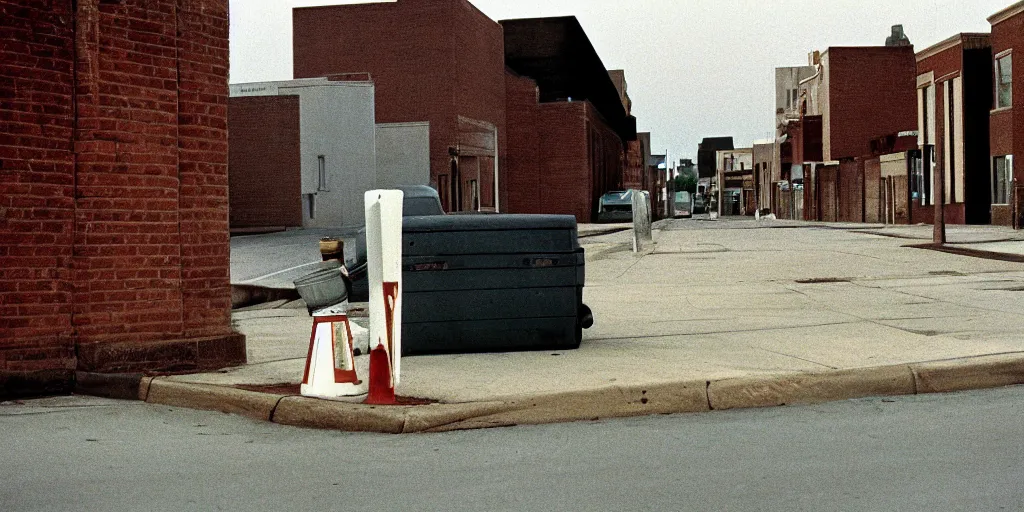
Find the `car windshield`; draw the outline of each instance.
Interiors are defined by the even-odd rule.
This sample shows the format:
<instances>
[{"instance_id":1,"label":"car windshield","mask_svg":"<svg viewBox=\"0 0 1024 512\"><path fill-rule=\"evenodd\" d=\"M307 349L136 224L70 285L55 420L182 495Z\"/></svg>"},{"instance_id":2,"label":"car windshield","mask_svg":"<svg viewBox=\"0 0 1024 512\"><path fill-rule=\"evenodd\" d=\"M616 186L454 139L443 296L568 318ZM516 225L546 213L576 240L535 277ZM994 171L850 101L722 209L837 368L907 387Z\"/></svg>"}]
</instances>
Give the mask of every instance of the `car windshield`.
<instances>
[{"instance_id":1,"label":"car windshield","mask_svg":"<svg viewBox=\"0 0 1024 512\"><path fill-rule=\"evenodd\" d=\"M686 203L690 202L690 194L684 191L682 192L677 192L675 196L675 203Z\"/></svg>"},{"instance_id":2,"label":"car windshield","mask_svg":"<svg viewBox=\"0 0 1024 512\"><path fill-rule=\"evenodd\" d=\"M443 215L444 211L439 208L439 203L437 199L425 197L406 197L403 203L403 216L424 216Z\"/></svg>"},{"instance_id":3,"label":"car windshield","mask_svg":"<svg viewBox=\"0 0 1024 512\"><path fill-rule=\"evenodd\" d=\"M624 203L632 201L632 191L621 191L617 192L611 192L604 195L601 200L605 203Z\"/></svg>"}]
</instances>

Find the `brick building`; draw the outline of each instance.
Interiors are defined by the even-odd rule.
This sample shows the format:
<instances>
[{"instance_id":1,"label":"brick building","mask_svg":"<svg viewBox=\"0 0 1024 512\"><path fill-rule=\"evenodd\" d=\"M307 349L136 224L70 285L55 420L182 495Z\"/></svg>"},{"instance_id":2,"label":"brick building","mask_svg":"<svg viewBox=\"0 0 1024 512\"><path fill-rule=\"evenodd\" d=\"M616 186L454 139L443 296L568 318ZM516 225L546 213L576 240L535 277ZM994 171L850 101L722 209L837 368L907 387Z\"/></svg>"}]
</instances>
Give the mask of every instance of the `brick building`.
<instances>
[{"instance_id":1,"label":"brick building","mask_svg":"<svg viewBox=\"0 0 1024 512\"><path fill-rule=\"evenodd\" d=\"M833 47L821 53L812 53L809 63L816 64L817 74L801 82L799 89L801 121L794 147L794 164L801 164L804 190L804 214L809 220L860 222L876 218L879 188L879 180L869 180L865 175L864 159L873 155L872 142L880 138L915 130L917 110L915 96L916 59L912 45L885 47ZM821 141L821 160L815 160L816 142ZM820 117L820 139L817 135Z\"/></svg>"},{"instance_id":2,"label":"brick building","mask_svg":"<svg viewBox=\"0 0 1024 512\"><path fill-rule=\"evenodd\" d=\"M915 181L912 188L922 192L916 199L914 222L932 223L934 219L935 210L926 208L935 204L936 197L932 173L936 168L944 177L944 217L947 224L988 224L991 219L992 194L989 149L989 113L992 106L993 76L991 70L992 54L989 34L959 34L917 53L918 143L929 157L924 162L933 164L909 177ZM899 190L896 194L907 194L908 190Z\"/></svg>"},{"instance_id":3,"label":"brick building","mask_svg":"<svg viewBox=\"0 0 1024 512\"><path fill-rule=\"evenodd\" d=\"M502 20L505 42L508 143L507 173L508 211L516 213L574 214L579 222L591 222L596 219L598 199L605 193L622 189L625 148L627 142L636 138L636 121L630 115L607 70L575 17Z\"/></svg>"},{"instance_id":4,"label":"brick building","mask_svg":"<svg viewBox=\"0 0 1024 512\"><path fill-rule=\"evenodd\" d=\"M755 189L753 156L753 147L748 148L737 148L730 150L723 150L716 152L716 157L718 193L718 214L725 216L753 216L757 207L757 199Z\"/></svg>"},{"instance_id":5,"label":"brick building","mask_svg":"<svg viewBox=\"0 0 1024 512\"><path fill-rule=\"evenodd\" d=\"M506 90L504 40L502 27L464 0L399 0L392 2L301 8L293 10L294 48L294 78L311 78L350 73L369 73L376 85L376 119L378 123L428 122L430 127L431 183L437 188L447 211L508 210L502 205L508 200L502 161L506 136Z\"/></svg>"},{"instance_id":6,"label":"brick building","mask_svg":"<svg viewBox=\"0 0 1024 512\"><path fill-rule=\"evenodd\" d=\"M714 137L712 138L704 138L698 146L698 174L699 178L708 178L717 179L718 164L717 161L717 151L730 150L734 149L734 142L732 137Z\"/></svg>"},{"instance_id":7,"label":"brick building","mask_svg":"<svg viewBox=\"0 0 1024 512\"><path fill-rule=\"evenodd\" d=\"M644 146L644 141L638 138L626 142L623 174L622 179L622 186L624 190L634 189L647 190L646 182L645 155L650 150ZM627 83L624 70L610 70L609 74L615 86L627 115L632 115L632 101L629 96Z\"/></svg>"},{"instance_id":8,"label":"brick building","mask_svg":"<svg viewBox=\"0 0 1024 512\"><path fill-rule=\"evenodd\" d=\"M1024 72L1019 63L1015 71L1012 65L1016 48L1018 56L1024 45L1024 2L1018 2L988 19L992 26L991 39L993 58L993 75L995 80L993 109L990 118L990 142L993 194L992 223L1002 225L1013 225L1019 229L1024 223L1024 152Z\"/></svg>"},{"instance_id":9,"label":"brick building","mask_svg":"<svg viewBox=\"0 0 1024 512\"><path fill-rule=\"evenodd\" d=\"M94 0L35 2L0 0L0 141L0 396L67 392L74 387L75 372L183 371L224 366L245 361L245 339L231 331L230 314L227 173L228 21L227 0L124 0L116 3Z\"/></svg>"},{"instance_id":10,"label":"brick building","mask_svg":"<svg viewBox=\"0 0 1024 512\"><path fill-rule=\"evenodd\" d=\"M774 210L773 206L777 195L777 190L782 179L781 169L774 163L777 147L776 142L772 140L760 140L754 142L752 150L754 198L757 210Z\"/></svg>"}]
</instances>

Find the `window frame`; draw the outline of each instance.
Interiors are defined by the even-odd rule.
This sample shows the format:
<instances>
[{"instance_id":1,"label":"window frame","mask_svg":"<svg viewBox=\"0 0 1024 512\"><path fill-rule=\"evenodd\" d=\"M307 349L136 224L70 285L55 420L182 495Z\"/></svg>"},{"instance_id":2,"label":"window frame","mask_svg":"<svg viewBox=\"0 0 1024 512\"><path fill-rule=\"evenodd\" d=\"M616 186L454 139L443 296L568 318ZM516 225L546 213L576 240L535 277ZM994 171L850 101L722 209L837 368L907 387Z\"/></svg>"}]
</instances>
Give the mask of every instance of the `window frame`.
<instances>
[{"instance_id":1,"label":"window frame","mask_svg":"<svg viewBox=\"0 0 1024 512\"><path fill-rule=\"evenodd\" d=\"M326 155L318 155L317 159L318 169L318 181L317 192L330 192L328 181L326 162Z\"/></svg>"},{"instance_id":2,"label":"window frame","mask_svg":"<svg viewBox=\"0 0 1024 512\"><path fill-rule=\"evenodd\" d=\"M1008 206L1012 198L1013 176L1013 155L997 155L992 157L992 167L991 171L992 189L992 206ZM1004 163L1003 171L1004 181L1003 189L1004 197L997 197L998 185L998 161L1003 159Z\"/></svg>"},{"instance_id":3,"label":"window frame","mask_svg":"<svg viewBox=\"0 0 1024 512\"><path fill-rule=\"evenodd\" d=\"M1011 109L1013 105L1013 76L1012 72L1013 56L1013 49L998 53L994 59L994 92L995 110ZM1001 81L1002 75L1002 65L1004 60L1009 62L1010 66L1008 88L1008 97L1005 105L1001 100L1001 92L1004 85Z\"/></svg>"}]
</instances>

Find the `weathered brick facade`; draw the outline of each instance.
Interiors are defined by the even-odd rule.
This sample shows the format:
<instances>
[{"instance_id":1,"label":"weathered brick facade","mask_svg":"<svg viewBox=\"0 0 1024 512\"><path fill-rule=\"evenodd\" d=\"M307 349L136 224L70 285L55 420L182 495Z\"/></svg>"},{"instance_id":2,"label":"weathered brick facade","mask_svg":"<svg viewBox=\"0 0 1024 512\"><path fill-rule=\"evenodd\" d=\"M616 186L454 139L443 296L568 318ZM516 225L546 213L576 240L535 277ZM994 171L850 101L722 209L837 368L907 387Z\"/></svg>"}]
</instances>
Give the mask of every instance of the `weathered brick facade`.
<instances>
[{"instance_id":1,"label":"weathered brick facade","mask_svg":"<svg viewBox=\"0 0 1024 512\"><path fill-rule=\"evenodd\" d=\"M1024 46L1024 2L1018 2L988 19L992 24L991 39L993 56L999 56L1011 51L1014 62L1012 81L1012 108L992 111L990 119L990 145L991 157L1006 155L1014 155L1014 164L1013 177L1018 187L1024 187L1024 112L1024 67L1021 63ZM1017 188L1016 207L992 205L993 224L1011 225L1015 224L1019 227L1024 224L1024 190Z\"/></svg>"},{"instance_id":2,"label":"weathered brick facade","mask_svg":"<svg viewBox=\"0 0 1024 512\"><path fill-rule=\"evenodd\" d=\"M75 157L73 151L74 40L72 3L68 1L43 5L38 2L0 1L0 112L0 388L5 395L16 389L35 387L43 392L65 391L76 365L72 334L72 300L74 281L72 264L75 217Z\"/></svg>"},{"instance_id":3,"label":"weathered brick facade","mask_svg":"<svg viewBox=\"0 0 1024 512\"><path fill-rule=\"evenodd\" d=\"M451 180L451 150L460 146L459 116L488 123L496 128L498 135L499 168L505 157L506 126L505 119L505 71L502 27L464 0L401 0L390 2L295 9L293 14L294 36L294 78L312 78L342 73L369 73L376 85L376 103L377 123L429 121L430 125L431 177L436 184L442 175ZM501 170L500 181L507 179ZM508 198L503 195L500 199L503 204Z\"/></svg>"},{"instance_id":4,"label":"weathered brick facade","mask_svg":"<svg viewBox=\"0 0 1024 512\"><path fill-rule=\"evenodd\" d=\"M822 57L825 67L826 106L823 113L823 151L825 160L835 161L860 157L871 153L870 141L880 137L916 129L917 102L915 97L916 61L913 47L832 47Z\"/></svg>"},{"instance_id":5,"label":"weathered brick facade","mask_svg":"<svg viewBox=\"0 0 1024 512\"><path fill-rule=\"evenodd\" d=\"M536 81L507 72L507 97L508 155L506 162L509 196L508 211L516 213L538 213L574 215L580 223L592 222L596 213L597 199L606 192L621 189L624 151L621 139L611 129L592 105L586 101L540 103Z\"/></svg>"},{"instance_id":6,"label":"weathered brick facade","mask_svg":"<svg viewBox=\"0 0 1024 512\"><path fill-rule=\"evenodd\" d=\"M192 370L245 361L244 339L232 333L230 319L226 120L228 49L227 1L221 0L100 1L93 0L37 2L0 0L0 186L0 393L5 395L67 391L76 371Z\"/></svg>"},{"instance_id":7,"label":"weathered brick facade","mask_svg":"<svg viewBox=\"0 0 1024 512\"><path fill-rule=\"evenodd\" d=\"M991 69L991 47L988 34L960 34L918 53L917 73L920 81L932 80L927 85L935 88L935 119L929 121L934 129L936 167L948 171L952 160L953 176L945 176L950 182L945 189L949 190L944 208L944 219L947 224L989 224L991 217L991 188L989 156L989 111L992 104L993 76ZM946 131L951 119L957 144L952 144L952 159L947 144L951 137ZM920 222L934 222L935 212L921 212ZM954 96L954 111L952 117L946 107L947 99L951 92Z\"/></svg>"}]
</instances>

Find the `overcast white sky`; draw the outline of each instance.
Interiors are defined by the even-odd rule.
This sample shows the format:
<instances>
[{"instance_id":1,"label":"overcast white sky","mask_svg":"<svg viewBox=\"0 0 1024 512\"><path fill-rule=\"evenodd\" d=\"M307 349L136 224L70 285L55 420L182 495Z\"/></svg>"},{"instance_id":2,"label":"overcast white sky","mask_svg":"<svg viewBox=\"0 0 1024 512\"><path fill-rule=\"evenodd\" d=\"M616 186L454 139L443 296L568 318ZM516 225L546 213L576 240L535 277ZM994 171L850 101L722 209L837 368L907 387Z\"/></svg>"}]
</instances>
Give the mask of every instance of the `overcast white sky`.
<instances>
[{"instance_id":1,"label":"overcast white sky","mask_svg":"<svg viewBox=\"0 0 1024 512\"><path fill-rule=\"evenodd\" d=\"M959 32L989 32L987 17L1012 4L1016 0L824 0L816 3L805 0L470 0L492 19L576 15L608 69L624 68L640 131L652 131L653 151L659 153L669 149L673 158L695 157L698 143L705 136L734 136L741 146L774 132L774 67L804 65L809 51L835 46L883 44L892 24L903 24L911 41L919 51ZM292 79L291 7L366 2L338 0L231 0L231 83Z\"/></svg>"}]
</instances>

